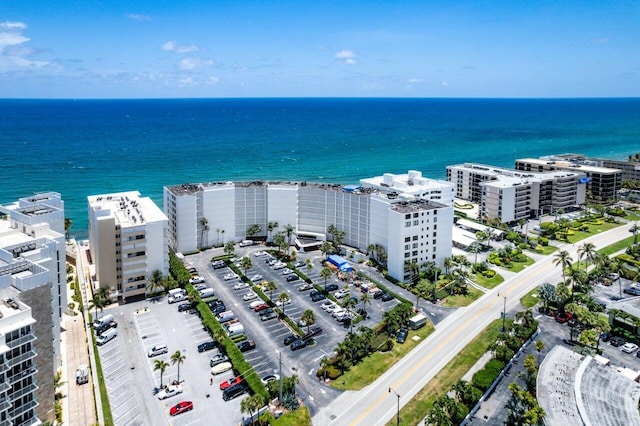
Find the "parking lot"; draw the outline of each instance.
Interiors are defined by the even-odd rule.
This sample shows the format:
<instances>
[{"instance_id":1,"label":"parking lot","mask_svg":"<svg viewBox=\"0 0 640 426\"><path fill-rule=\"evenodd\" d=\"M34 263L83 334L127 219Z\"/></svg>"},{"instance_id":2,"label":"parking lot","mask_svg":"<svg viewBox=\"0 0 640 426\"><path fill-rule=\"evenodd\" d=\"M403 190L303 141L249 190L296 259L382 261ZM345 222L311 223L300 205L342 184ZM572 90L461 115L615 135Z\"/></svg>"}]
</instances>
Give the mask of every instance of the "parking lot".
<instances>
[{"instance_id":1,"label":"parking lot","mask_svg":"<svg viewBox=\"0 0 640 426\"><path fill-rule=\"evenodd\" d=\"M197 269L199 275L205 278L207 285L213 288L216 296L225 302L226 308L233 310L235 317L243 324L247 337L256 342L256 349L245 353L245 357L261 377L277 371L280 355L282 354L283 375L288 376L296 373L300 382L297 389L313 415L317 407L328 404L339 392L319 382L314 375L320 361L325 356L331 356L338 343L342 341L349 328L340 323L329 313L320 308L323 301L313 302L309 295L312 290L302 291L297 290L306 283L302 280L288 281L283 273L284 268L275 270L266 263L266 257L251 254L262 250L256 246L249 249L243 249L241 253L250 257L252 264L251 268L244 272L247 277L262 276L255 282L274 281L278 288L272 292L264 291L275 303L282 292L286 292L291 301L284 306L284 313L297 323L306 309L312 309L316 318L315 324L322 328L322 333L314 337L314 345L293 352L283 344L283 339L293 333L285 323L277 319L261 321L259 312L254 312L250 307L250 303L260 299L243 300L254 291L250 287L234 288L240 281L236 278L225 280L224 276L233 272L230 268L212 269L210 261L213 255L211 251L189 256L185 260ZM353 325L354 330L363 325L373 327L381 321L383 312L400 303L396 300L385 302L371 298L371 304L365 306L370 318ZM300 266L300 271L322 287L325 280L319 277L322 257L316 255L313 259L314 267L310 269L306 266ZM345 287L346 282L338 280L335 274L327 281L327 285L336 284L340 290ZM363 307L359 300L361 292L352 286L349 289L350 295L358 299L358 308ZM301 327L305 332L307 327Z\"/></svg>"}]
</instances>

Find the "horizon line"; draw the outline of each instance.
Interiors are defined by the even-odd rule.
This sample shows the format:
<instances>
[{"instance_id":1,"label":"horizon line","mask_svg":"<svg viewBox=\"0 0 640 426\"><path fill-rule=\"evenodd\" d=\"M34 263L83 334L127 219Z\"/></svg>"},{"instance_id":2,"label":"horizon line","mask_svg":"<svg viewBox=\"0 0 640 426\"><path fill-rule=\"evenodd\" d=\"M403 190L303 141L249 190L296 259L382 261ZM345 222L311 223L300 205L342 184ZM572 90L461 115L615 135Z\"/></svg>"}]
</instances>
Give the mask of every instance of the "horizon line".
<instances>
[{"instance_id":1,"label":"horizon line","mask_svg":"<svg viewBox=\"0 0 640 426\"><path fill-rule=\"evenodd\" d=\"M352 100L356 99L361 100L633 100L640 99L640 96L586 96L564 97L453 97L417 97L389 96L387 97L381 96L274 96L240 96L236 97L129 97L115 97L111 98L107 97L67 97L0 97L0 101L17 100L41 100L45 101L50 100L82 101L89 100L109 101L157 100L274 100L287 99L294 100L315 99Z\"/></svg>"}]
</instances>

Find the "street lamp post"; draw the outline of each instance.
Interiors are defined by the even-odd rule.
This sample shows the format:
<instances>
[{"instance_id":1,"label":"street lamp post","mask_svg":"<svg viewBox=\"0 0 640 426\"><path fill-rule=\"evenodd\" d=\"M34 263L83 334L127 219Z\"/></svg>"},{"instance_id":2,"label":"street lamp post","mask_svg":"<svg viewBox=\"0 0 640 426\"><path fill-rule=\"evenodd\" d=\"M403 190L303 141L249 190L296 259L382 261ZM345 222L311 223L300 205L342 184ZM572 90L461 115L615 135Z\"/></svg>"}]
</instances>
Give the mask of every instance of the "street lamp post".
<instances>
[{"instance_id":1,"label":"street lamp post","mask_svg":"<svg viewBox=\"0 0 640 426\"><path fill-rule=\"evenodd\" d=\"M394 390L393 390L390 386L388 391L389 393L393 392L396 395L397 399L397 426L401 425L400 424L400 405L399 407L400 399L400 395Z\"/></svg>"},{"instance_id":2,"label":"street lamp post","mask_svg":"<svg viewBox=\"0 0 640 426\"><path fill-rule=\"evenodd\" d=\"M503 303L502 322L502 330L500 331L505 332L506 330L505 326L506 314L506 303L507 299L506 295L498 293L499 298L500 296L503 297Z\"/></svg>"}]
</instances>

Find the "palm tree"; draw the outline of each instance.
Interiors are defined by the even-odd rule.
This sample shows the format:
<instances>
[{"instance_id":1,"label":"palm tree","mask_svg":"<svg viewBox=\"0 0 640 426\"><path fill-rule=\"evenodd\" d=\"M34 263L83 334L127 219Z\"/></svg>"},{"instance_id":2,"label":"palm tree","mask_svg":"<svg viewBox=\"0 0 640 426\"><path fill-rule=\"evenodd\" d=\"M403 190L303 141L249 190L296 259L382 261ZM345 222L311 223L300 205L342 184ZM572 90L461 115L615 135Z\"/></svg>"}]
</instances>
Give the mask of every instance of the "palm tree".
<instances>
[{"instance_id":1,"label":"palm tree","mask_svg":"<svg viewBox=\"0 0 640 426\"><path fill-rule=\"evenodd\" d=\"M247 256L246 256L241 259L240 266L244 271L245 275L246 275L248 269L249 269L252 267L252 263L251 259Z\"/></svg>"},{"instance_id":2,"label":"palm tree","mask_svg":"<svg viewBox=\"0 0 640 426\"><path fill-rule=\"evenodd\" d=\"M285 292L283 292L278 295L278 300L281 304L281 309L284 316L285 314L285 309L286 301L287 303L290 299L290 296Z\"/></svg>"},{"instance_id":3,"label":"palm tree","mask_svg":"<svg viewBox=\"0 0 640 426\"><path fill-rule=\"evenodd\" d=\"M515 316L516 320L522 323L522 324L525 328L529 326L534 320L533 313L530 309L525 309L527 310L517 312Z\"/></svg>"},{"instance_id":4,"label":"palm tree","mask_svg":"<svg viewBox=\"0 0 640 426\"><path fill-rule=\"evenodd\" d=\"M429 280L425 279L421 279L418 283L414 290L415 290L416 300L416 310L419 306L419 301L422 297L425 300L432 291L431 285L433 285Z\"/></svg>"},{"instance_id":5,"label":"palm tree","mask_svg":"<svg viewBox=\"0 0 640 426\"><path fill-rule=\"evenodd\" d=\"M566 250L563 250L554 255L553 265L562 267L563 281L566 281L565 269L569 267L574 262L570 255Z\"/></svg>"},{"instance_id":6,"label":"palm tree","mask_svg":"<svg viewBox=\"0 0 640 426\"><path fill-rule=\"evenodd\" d=\"M154 295L164 290L164 278L161 271L157 269L153 271L151 279L149 284L146 288L146 292L150 295Z\"/></svg>"},{"instance_id":7,"label":"palm tree","mask_svg":"<svg viewBox=\"0 0 640 426\"><path fill-rule=\"evenodd\" d=\"M260 233L262 230L259 224L254 224L250 226L249 226L246 231L246 235L249 239L250 238Z\"/></svg>"},{"instance_id":8,"label":"palm tree","mask_svg":"<svg viewBox=\"0 0 640 426\"><path fill-rule=\"evenodd\" d=\"M539 366L540 363L540 355L541 351L545 349L545 345L543 341L538 340L534 342L535 348L537 352L538 354L537 360Z\"/></svg>"},{"instance_id":9,"label":"palm tree","mask_svg":"<svg viewBox=\"0 0 640 426\"><path fill-rule=\"evenodd\" d=\"M284 232L281 231L276 233L273 237L272 242L274 245L278 247L279 252L285 247L287 247L287 243L286 241Z\"/></svg>"},{"instance_id":10,"label":"palm tree","mask_svg":"<svg viewBox=\"0 0 640 426\"><path fill-rule=\"evenodd\" d=\"M65 218L64 220L65 238L68 238L69 236L68 232L72 226L72 220L69 218Z\"/></svg>"},{"instance_id":11,"label":"palm tree","mask_svg":"<svg viewBox=\"0 0 640 426\"><path fill-rule=\"evenodd\" d=\"M420 265L414 260L410 261L406 261L404 265L405 267L405 271L411 274L411 280L412 285L415 285L419 276L420 270Z\"/></svg>"},{"instance_id":12,"label":"palm tree","mask_svg":"<svg viewBox=\"0 0 640 426\"><path fill-rule=\"evenodd\" d=\"M267 230L269 235L269 240L273 239L271 237L271 235L273 230L276 229L279 225L277 221L272 221L274 222L268 222L267 226Z\"/></svg>"},{"instance_id":13,"label":"palm tree","mask_svg":"<svg viewBox=\"0 0 640 426\"><path fill-rule=\"evenodd\" d=\"M220 232L222 236L222 242L224 245L224 238L225 230L223 229L221 229Z\"/></svg>"},{"instance_id":14,"label":"palm tree","mask_svg":"<svg viewBox=\"0 0 640 426\"><path fill-rule=\"evenodd\" d=\"M584 243L579 247L578 251L579 259L585 258L585 264L584 268L586 271L589 261L594 261L594 257L597 252L594 243Z\"/></svg>"},{"instance_id":15,"label":"palm tree","mask_svg":"<svg viewBox=\"0 0 640 426\"><path fill-rule=\"evenodd\" d=\"M229 256L233 256L233 255L235 251L235 244L231 241L224 245L224 251L225 255Z\"/></svg>"},{"instance_id":16,"label":"palm tree","mask_svg":"<svg viewBox=\"0 0 640 426\"><path fill-rule=\"evenodd\" d=\"M178 382L180 382L180 366L184 361L186 357L186 356L182 354L178 349L171 357L171 364L173 365L177 364L178 370Z\"/></svg>"},{"instance_id":17,"label":"palm tree","mask_svg":"<svg viewBox=\"0 0 640 426\"><path fill-rule=\"evenodd\" d=\"M320 251L324 254L327 259L329 254L334 252L334 246L331 242L327 241L325 241L321 244L320 249Z\"/></svg>"},{"instance_id":18,"label":"palm tree","mask_svg":"<svg viewBox=\"0 0 640 426\"><path fill-rule=\"evenodd\" d=\"M161 359L157 359L154 363L154 371L159 370L160 372L160 388L163 388L163 375L166 369L169 365L167 362Z\"/></svg>"},{"instance_id":19,"label":"palm tree","mask_svg":"<svg viewBox=\"0 0 640 426\"><path fill-rule=\"evenodd\" d=\"M291 246L291 238L295 230L293 226L289 224L288 224L286 225L285 226L284 231L287 237L287 241L289 246Z\"/></svg>"},{"instance_id":20,"label":"palm tree","mask_svg":"<svg viewBox=\"0 0 640 426\"><path fill-rule=\"evenodd\" d=\"M301 321L303 321L306 325L307 329L307 333L309 333L310 326L314 324L315 324L316 319L314 311L310 309L307 309L301 313Z\"/></svg>"},{"instance_id":21,"label":"palm tree","mask_svg":"<svg viewBox=\"0 0 640 426\"><path fill-rule=\"evenodd\" d=\"M93 297L89 302L89 309L95 308L95 317L98 318L98 311L99 309L101 313L106 305L105 300L97 293L93 295Z\"/></svg>"},{"instance_id":22,"label":"palm tree","mask_svg":"<svg viewBox=\"0 0 640 426\"><path fill-rule=\"evenodd\" d=\"M632 232L634 239L633 238L633 243L634 245L637 244L637 235L640 231L640 228L636 221L636 223L630 228L630 232Z\"/></svg>"},{"instance_id":23,"label":"palm tree","mask_svg":"<svg viewBox=\"0 0 640 426\"><path fill-rule=\"evenodd\" d=\"M269 291L270 295L270 299L272 302L273 298L272 295L273 291L277 289L278 288L276 283L273 281L268 281L265 285L264 287L264 291Z\"/></svg>"},{"instance_id":24,"label":"palm tree","mask_svg":"<svg viewBox=\"0 0 640 426\"><path fill-rule=\"evenodd\" d=\"M111 301L110 295L110 291L108 287L100 287L96 292L96 293L103 301L104 306L106 307Z\"/></svg>"},{"instance_id":25,"label":"palm tree","mask_svg":"<svg viewBox=\"0 0 640 426\"><path fill-rule=\"evenodd\" d=\"M259 411L265 403L263 396L260 394L256 394L245 398L241 401L240 409L242 413L249 413L251 420L251 424L253 425L255 420L252 413Z\"/></svg>"},{"instance_id":26,"label":"palm tree","mask_svg":"<svg viewBox=\"0 0 640 426\"><path fill-rule=\"evenodd\" d=\"M312 259L307 258L305 261L305 262L307 269L311 269L313 268L313 264L311 260Z\"/></svg>"},{"instance_id":27,"label":"palm tree","mask_svg":"<svg viewBox=\"0 0 640 426\"><path fill-rule=\"evenodd\" d=\"M366 313L366 306L367 304L371 305L371 296L368 294L370 293L363 293L360 298L360 300L362 304L362 308L365 313Z\"/></svg>"},{"instance_id":28,"label":"palm tree","mask_svg":"<svg viewBox=\"0 0 640 426\"><path fill-rule=\"evenodd\" d=\"M324 290L326 293L327 281L330 277L331 279L332 273L331 269L327 267L323 267L320 272L319 275L320 277L324 279Z\"/></svg>"},{"instance_id":29,"label":"palm tree","mask_svg":"<svg viewBox=\"0 0 640 426\"><path fill-rule=\"evenodd\" d=\"M205 217L203 217L199 219L199 224L201 228L201 232L200 247L201 249L205 247L205 245L204 236L205 232L209 230L208 221Z\"/></svg>"}]
</instances>

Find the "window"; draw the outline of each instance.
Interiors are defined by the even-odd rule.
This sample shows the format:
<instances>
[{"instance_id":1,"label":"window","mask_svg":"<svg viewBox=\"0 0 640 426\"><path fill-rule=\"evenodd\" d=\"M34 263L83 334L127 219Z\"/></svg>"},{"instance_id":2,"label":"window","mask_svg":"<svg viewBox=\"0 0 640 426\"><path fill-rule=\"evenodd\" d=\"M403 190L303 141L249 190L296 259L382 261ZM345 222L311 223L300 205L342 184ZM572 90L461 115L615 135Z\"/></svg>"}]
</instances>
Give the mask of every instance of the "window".
<instances>
[{"instance_id":1,"label":"window","mask_svg":"<svg viewBox=\"0 0 640 426\"><path fill-rule=\"evenodd\" d=\"M411 222L409 221L408 220L405 224L405 227L409 227L411 226Z\"/></svg>"},{"instance_id":2,"label":"window","mask_svg":"<svg viewBox=\"0 0 640 426\"><path fill-rule=\"evenodd\" d=\"M410 237L405 237L405 242L409 242L410 241Z\"/></svg>"}]
</instances>

